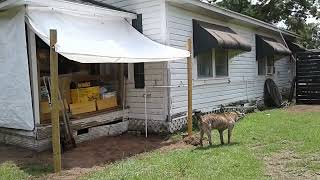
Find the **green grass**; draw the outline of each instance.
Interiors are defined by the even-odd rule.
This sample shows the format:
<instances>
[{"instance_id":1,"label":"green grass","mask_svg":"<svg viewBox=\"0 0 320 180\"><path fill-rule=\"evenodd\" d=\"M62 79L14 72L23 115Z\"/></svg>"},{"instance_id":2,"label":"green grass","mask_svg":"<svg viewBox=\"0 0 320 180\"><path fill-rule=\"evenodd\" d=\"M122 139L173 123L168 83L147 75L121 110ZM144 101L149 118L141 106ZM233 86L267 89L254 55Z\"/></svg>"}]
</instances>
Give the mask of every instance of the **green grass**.
<instances>
[{"instance_id":1,"label":"green grass","mask_svg":"<svg viewBox=\"0 0 320 180\"><path fill-rule=\"evenodd\" d=\"M298 158L293 161L288 160L285 165L285 169L296 174L305 172L312 173L320 173L320 113L293 113L283 110L272 110L250 114L243 120L237 124L233 132L232 144L223 146L219 145L219 138L217 130L213 132L214 146L210 147L205 144L205 148L193 147L169 151L156 151L143 154L106 166L104 169L92 172L88 175L81 178L84 179L189 179L269 179L270 177L265 175L267 171L266 159L271 159L276 155L282 152L291 152ZM0 164L0 179L25 179L37 177L41 177L46 174L52 172L52 168L48 166L35 165L28 165L17 167L14 163L8 163ZM172 140L177 140L181 137L181 133L173 136Z\"/></svg>"},{"instance_id":2,"label":"green grass","mask_svg":"<svg viewBox=\"0 0 320 180\"><path fill-rule=\"evenodd\" d=\"M28 174L23 171L16 166L13 162L5 162L7 163L0 164L0 179L3 180L11 180L22 179L26 179L28 178Z\"/></svg>"},{"instance_id":3,"label":"green grass","mask_svg":"<svg viewBox=\"0 0 320 180\"><path fill-rule=\"evenodd\" d=\"M19 167L13 162L6 162L1 164L0 165L0 180L16 180L31 179L44 176L45 175L53 172L53 169L51 165L30 164L26 165L22 165Z\"/></svg>"},{"instance_id":4,"label":"green grass","mask_svg":"<svg viewBox=\"0 0 320 180\"><path fill-rule=\"evenodd\" d=\"M266 166L264 161L264 157L272 157L273 154L285 151L291 151L303 159L298 163L288 163L288 168L297 170L302 169L314 172L320 172L320 161L315 161L308 157L314 156L320 149L320 113L293 113L282 110L272 110L250 114L236 126L233 135L233 144L222 146L218 145L219 140L217 131L213 133L213 137L215 145L213 147L195 148L190 148L165 152L156 151L128 159L108 166L103 170L93 172L82 179L269 179L265 176L266 170ZM178 137L174 136L175 140Z\"/></svg>"}]
</instances>

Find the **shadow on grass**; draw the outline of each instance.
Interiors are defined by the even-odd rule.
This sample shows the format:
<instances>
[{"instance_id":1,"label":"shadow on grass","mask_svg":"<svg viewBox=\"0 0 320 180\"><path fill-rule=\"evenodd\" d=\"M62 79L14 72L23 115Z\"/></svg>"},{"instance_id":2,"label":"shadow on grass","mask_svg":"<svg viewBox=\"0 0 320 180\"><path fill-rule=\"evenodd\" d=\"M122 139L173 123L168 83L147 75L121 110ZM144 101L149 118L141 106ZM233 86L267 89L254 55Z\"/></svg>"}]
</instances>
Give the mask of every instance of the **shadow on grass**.
<instances>
[{"instance_id":1,"label":"shadow on grass","mask_svg":"<svg viewBox=\"0 0 320 180\"><path fill-rule=\"evenodd\" d=\"M202 150L206 150L216 148L224 148L233 146L237 146L241 144L238 142L232 142L229 144L222 144L224 145L220 144L215 144L211 146L210 145L204 146L203 147L199 146L194 149L194 151Z\"/></svg>"},{"instance_id":2,"label":"shadow on grass","mask_svg":"<svg viewBox=\"0 0 320 180\"><path fill-rule=\"evenodd\" d=\"M53 165L45 164L23 164L25 165L20 165L20 169L29 175L36 177L38 177L46 175L54 172L54 170L52 166Z\"/></svg>"}]
</instances>

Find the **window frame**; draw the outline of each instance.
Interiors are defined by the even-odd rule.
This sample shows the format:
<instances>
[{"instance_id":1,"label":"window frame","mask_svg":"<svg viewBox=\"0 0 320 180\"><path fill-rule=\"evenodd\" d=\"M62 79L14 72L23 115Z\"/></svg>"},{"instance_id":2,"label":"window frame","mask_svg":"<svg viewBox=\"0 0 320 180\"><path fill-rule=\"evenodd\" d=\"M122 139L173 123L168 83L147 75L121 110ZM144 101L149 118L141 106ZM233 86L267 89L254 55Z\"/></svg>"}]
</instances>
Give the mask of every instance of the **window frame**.
<instances>
[{"instance_id":1,"label":"window frame","mask_svg":"<svg viewBox=\"0 0 320 180\"><path fill-rule=\"evenodd\" d=\"M207 51L211 53L211 75L205 76L207 75L200 75L199 68L199 57L200 53L196 58L197 60L196 65L197 63L197 69L196 67L197 71L197 75L198 79L213 78L215 73L214 70L214 63L213 59L214 55L215 54L213 50L211 48L211 52L209 51Z\"/></svg>"},{"instance_id":2,"label":"window frame","mask_svg":"<svg viewBox=\"0 0 320 180\"><path fill-rule=\"evenodd\" d=\"M275 57L273 56L266 56L263 58L264 66L263 64L264 69L264 73L262 74L259 73L259 64L262 60L263 59L259 59L257 63L257 70L258 76L273 76L275 73ZM272 64L272 66L267 66L269 65L268 63L269 61L273 61ZM268 72L270 68L268 67L272 67L272 73L270 73Z\"/></svg>"},{"instance_id":3,"label":"window frame","mask_svg":"<svg viewBox=\"0 0 320 180\"><path fill-rule=\"evenodd\" d=\"M197 66L196 71L197 79L201 80L206 79L220 79L229 78L230 76L230 53L228 49L221 49L227 51L227 75L225 76L222 75L222 76L216 74L216 51L220 49L212 49L211 50L212 71L212 75L210 76L205 76L199 75L199 71L198 67L199 65L198 63L199 55L195 58L196 60L195 65Z\"/></svg>"},{"instance_id":4,"label":"window frame","mask_svg":"<svg viewBox=\"0 0 320 180\"><path fill-rule=\"evenodd\" d=\"M213 59L214 63L213 62L214 66L214 70L215 78L224 78L229 77L229 69L230 71L229 67L230 69L229 64L229 59L230 61L229 56L229 50L227 49L214 49L214 61ZM216 62L216 58L217 60L216 55L216 51L219 50L226 51L226 54L227 58L226 56L227 60L226 58L227 64L226 62L227 66L227 75L217 75L216 67L217 69Z\"/></svg>"}]
</instances>

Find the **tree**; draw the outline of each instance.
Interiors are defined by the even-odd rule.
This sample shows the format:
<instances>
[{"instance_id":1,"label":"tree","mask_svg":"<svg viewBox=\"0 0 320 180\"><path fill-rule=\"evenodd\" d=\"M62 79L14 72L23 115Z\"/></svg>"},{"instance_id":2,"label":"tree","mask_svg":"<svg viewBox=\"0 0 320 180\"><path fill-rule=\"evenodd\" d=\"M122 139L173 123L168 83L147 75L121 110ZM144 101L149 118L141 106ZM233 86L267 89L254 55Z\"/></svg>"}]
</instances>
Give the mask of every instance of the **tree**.
<instances>
[{"instance_id":1,"label":"tree","mask_svg":"<svg viewBox=\"0 0 320 180\"><path fill-rule=\"evenodd\" d=\"M302 31L298 33L303 37L300 40L299 38L299 43L300 43L305 47L308 49L320 49L320 24L318 23L319 24L313 23L309 23L311 24L306 24L302 30L299 31Z\"/></svg>"},{"instance_id":2,"label":"tree","mask_svg":"<svg viewBox=\"0 0 320 180\"><path fill-rule=\"evenodd\" d=\"M255 18L266 22L275 24L281 22L285 24L287 29L296 33L309 40L311 42L306 47L313 48L319 48L320 44L319 40L320 40L319 32L316 31L320 29L320 24L315 23L311 24L307 24L307 18L309 17L320 18L320 13L318 10L320 7L319 0L258 0L254 1L255 3L251 0L224 0L220 1L214 0L209 0L206 2L218 4L217 5ZM306 42L302 43L306 45Z\"/></svg>"}]
</instances>

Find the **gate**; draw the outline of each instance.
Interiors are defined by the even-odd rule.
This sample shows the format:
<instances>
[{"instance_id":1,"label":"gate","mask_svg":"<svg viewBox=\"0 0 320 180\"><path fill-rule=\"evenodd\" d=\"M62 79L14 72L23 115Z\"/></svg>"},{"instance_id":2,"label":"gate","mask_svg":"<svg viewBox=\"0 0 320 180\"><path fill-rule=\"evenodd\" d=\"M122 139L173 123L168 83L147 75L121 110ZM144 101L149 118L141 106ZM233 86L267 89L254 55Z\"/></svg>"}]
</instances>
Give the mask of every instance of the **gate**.
<instances>
[{"instance_id":1,"label":"gate","mask_svg":"<svg viewBox=\"0 0 320 180\"><path fill-rule=\"evenodd\" d=\"M296 71L296 85L297 89L296 98L297 104L320 104L320 51L318 52L311 52L299 53L297 54Z\"/></svg>"}]
</instances>

